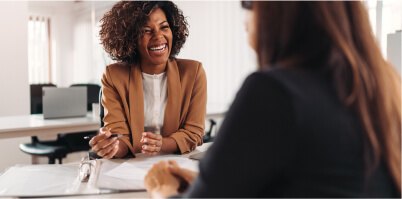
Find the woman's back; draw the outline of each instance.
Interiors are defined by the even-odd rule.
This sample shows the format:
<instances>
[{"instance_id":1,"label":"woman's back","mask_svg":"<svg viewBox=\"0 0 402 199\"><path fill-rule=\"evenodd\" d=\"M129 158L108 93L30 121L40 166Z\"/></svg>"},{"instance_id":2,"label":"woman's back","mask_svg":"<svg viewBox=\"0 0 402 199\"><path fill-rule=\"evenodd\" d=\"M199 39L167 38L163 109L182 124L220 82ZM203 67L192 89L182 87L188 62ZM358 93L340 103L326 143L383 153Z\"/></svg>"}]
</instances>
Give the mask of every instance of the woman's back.
<instances>
[{"instance_id":1,"label":"woman's back","mask_svg":"<svg viewBox=\"0 0 402 199\"><path fill-rule=\"evenodd\" d=\"M203 159L200 163L200 175L192 187L197 187L188 191L184 197L357 197L397 197L395 187L385 164L382 163L369 179L365 178L367 166L364 159L363 134L361 126L355 114L342 105L331 82L330 76L319 74L295 72L290 70L274 68L255 73L247 79L227 115L215 142ZM221 175L224 173L232 175Z\"/></svg>"}]
</instances>

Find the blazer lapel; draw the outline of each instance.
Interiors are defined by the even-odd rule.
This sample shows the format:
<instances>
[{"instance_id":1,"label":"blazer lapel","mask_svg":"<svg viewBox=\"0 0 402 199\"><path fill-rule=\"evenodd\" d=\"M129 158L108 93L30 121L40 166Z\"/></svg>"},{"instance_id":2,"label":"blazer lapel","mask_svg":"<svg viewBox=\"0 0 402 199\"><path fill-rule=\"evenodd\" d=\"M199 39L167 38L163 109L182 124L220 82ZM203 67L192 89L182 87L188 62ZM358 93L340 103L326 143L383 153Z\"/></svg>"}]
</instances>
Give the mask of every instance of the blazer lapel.
<instances>
[{"instance_id":1,"label":"blazer lapel","mask_svg":"<svg viewBox=\"0 0 402 199\"><path fill-rule=\"evenodd\" d=\"M142 76L140 66L137 64L131 66L131 71L129 87L129 99L130 117L129 124L131 129L133 148L135 152L140 152L142 144L141 145L140 140L144 131L144 98L143 91Z\"/></svg>"},{"instance_id":2,"label":"blazer lapel","mask_svg":"<svg viewBox=\"0 0 402 199\"><path fill-rule=\"evenodd\" d=\"M170 60L169 58L167 65L167 74L168 94L168 98L164 116L163 137L167 137L179 129L180 121L181 106L180 95L181 91L180 76L177 64L175 60Z\"/></svg>"}]
</instances>

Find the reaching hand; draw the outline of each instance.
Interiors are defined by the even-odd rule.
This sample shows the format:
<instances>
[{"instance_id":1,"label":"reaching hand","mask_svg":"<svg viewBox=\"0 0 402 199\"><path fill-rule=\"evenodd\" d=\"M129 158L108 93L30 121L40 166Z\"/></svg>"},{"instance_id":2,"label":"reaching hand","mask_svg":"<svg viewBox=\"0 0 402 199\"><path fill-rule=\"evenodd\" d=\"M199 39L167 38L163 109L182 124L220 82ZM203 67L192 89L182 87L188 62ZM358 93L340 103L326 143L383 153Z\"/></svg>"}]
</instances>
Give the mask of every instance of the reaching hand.
<instances>
[{"instance_id":1,"label":"reaching hand","mask_svg":"<svg viewBox=\"0 0 402 199\"><path fill-rule=\"evenodd\" d=\"M191 185L194 180L198 174L198 173L187 169L181 168L179 166L176 161L170 160L168 161L169 165L169 171L174 175L184 180L184 181L188 184L184 186L186 186Z\"/></svg>"},{"instance_id":2,"label":"reaching hand","mask_svg":"<svg viewBox=\"0 0 402 199\"><path fill-rule=\"evenodd\" d=\"M145 186L148 193L154 198L166 198L173 195L178 194L178 190L180 186L180 182L178 178L177 178L172 174L170 172L168 168L169 166L166 162L162 161L158 163L153 165L151 169L149 170L144 179Z\"/></svg>"}]
</instances>

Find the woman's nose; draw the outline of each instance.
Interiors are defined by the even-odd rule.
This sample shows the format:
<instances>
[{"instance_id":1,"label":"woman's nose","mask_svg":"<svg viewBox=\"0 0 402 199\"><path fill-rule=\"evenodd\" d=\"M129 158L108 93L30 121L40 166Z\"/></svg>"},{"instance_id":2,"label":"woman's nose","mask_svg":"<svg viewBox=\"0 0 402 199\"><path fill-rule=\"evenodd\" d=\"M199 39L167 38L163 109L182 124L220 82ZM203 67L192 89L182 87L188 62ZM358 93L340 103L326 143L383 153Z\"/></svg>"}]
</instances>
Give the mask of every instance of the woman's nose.
<instances>
[{"instance_id":1,"label":"woman's nose","mask_svg":"<svg viewBox=\"0 0 402 199\"><path fill-rule=\"evenodd\" d=\"M158 39L163 38L163 36L162 31L155 31L154 36L153 35L154 39Z\"/></svg>"}]
</instances>

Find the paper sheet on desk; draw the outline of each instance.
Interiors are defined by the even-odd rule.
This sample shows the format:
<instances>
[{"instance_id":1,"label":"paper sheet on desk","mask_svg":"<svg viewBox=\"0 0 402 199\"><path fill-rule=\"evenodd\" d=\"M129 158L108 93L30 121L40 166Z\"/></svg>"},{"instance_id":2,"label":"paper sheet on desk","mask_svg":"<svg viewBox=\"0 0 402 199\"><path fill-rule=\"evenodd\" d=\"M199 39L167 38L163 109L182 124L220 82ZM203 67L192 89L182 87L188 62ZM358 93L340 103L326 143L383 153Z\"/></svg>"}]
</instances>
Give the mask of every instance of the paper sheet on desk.
<instances>
[{"instance_id":1,"label":"paper sheet on desk","mask_svg":"<svg viewBox=\"0 0 402 199\"><path fill-rule=\"evenodd\" d=\"M105 160L103 161L97 184L98 187L104 189L132 190L145 190L143 180L147 172L152 166L154 164L160 161L164 161L173 160L177 162L180 166L180 167L195 171L198 171L198 162L189 159L184 157L160 156L153 157L139 157L132 159L127 160L124 162L120 162L112 160Z\"/></svg>"},{"instance_id":2,"label":"paper sheet on desk","mask_svg":"<svg viewBox=\"0 0 402 199\"><path fill-rule=\"evenodd\" d=\"M140 180L144 179L145 175L147 170L142 169L137 167L136 166L126 162L125 162L120 165L109 171L104 174L105 175L112 177L126 179Z\"/></svg>"}]
</instances>

